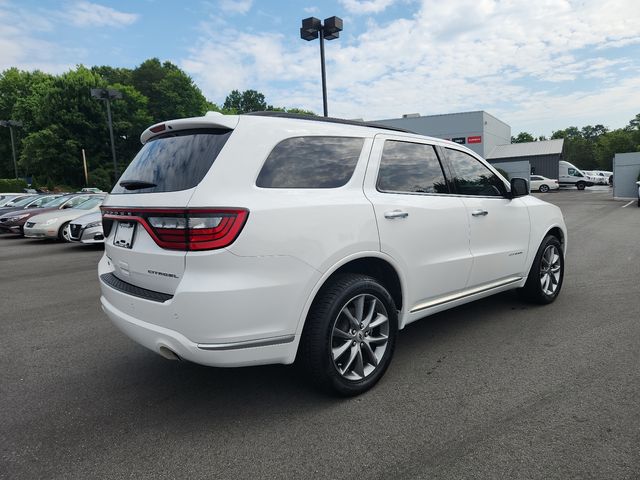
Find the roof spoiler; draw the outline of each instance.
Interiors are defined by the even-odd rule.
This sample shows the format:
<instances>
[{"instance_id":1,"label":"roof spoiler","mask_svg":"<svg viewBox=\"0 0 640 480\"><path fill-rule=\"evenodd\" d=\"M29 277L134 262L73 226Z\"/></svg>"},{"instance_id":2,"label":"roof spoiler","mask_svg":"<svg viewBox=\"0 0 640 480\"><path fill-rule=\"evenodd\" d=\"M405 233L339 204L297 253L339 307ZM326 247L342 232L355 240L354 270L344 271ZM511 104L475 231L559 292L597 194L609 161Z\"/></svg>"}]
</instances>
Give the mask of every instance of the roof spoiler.
<instances>
[{"instance_id":1,"label":"roof spoiler","mask_svg":"<svg viewBox=\"0 0 640 480\"><path fill-rule=\"evenodd\" d=\"M205 113L205 116L180 119L157 123L149 127L141 134L140 139L141 143L144 144L154 137L165 133L189 129L208 128L212 128L235 129L239 120L237 115L225 115L219 112L210 112Z\"/></svg>"}]
</instances>

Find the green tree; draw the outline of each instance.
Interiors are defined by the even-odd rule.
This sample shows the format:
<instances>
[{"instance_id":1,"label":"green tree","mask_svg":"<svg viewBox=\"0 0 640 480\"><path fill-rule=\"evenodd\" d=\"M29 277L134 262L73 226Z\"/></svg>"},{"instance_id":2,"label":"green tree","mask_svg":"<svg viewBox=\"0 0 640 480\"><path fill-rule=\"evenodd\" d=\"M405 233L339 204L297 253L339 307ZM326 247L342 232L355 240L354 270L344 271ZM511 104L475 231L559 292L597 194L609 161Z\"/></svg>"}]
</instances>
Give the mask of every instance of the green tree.
<instances>
[{"instance_id":1,"label":"green tree","mask_svg":"<svg viewBox=\"0 0 640 480\"><path fill-rule=\"evenodd\" d=\"M226 98L223 107L225 110L240 114L257 111L264 111L269 109L263 94L254 90L246 90L241 93L237 90L233 90Z\"/></svg>"},{"instance_id":2,"label":"green tree","mask_svg":"<svg viewBox=\"0 0 640 480\"><path fill-rule=\"evenodd\" d=\"M600 136L595 144L594 153L594 157L597 165L604 170L612 170L613 159L616 153L624 153L638 151L640 146L634 140L632 133L623 129L619 129L609 132L605 135Z\"/></svg>"},{"instance_id":3,"label":"green tree","mask_svg":"<svg viewBox=\"0 0 640 480\"><path fill-rule=\"evenodd\" d=\"M512 135L511 139L511 143L519 143L532 142L536 140L530 133L526 132L520 132L517 136L513 137Z\"/></svg>"},{"instance_id":4,"label":"green tree","mask_svg":"<svg viewBox=\"0 0 640 480\"><path fill-rule=\"evenodd\" d=\"M161 63L159 59L153 58L144 62L132 71L131 77L132 85L148 99L148 110L153 122L157 122L170 119L198 116L204 115L210 105L199 89L187 74L170 62Z\"/></svg>"}]
</instances>

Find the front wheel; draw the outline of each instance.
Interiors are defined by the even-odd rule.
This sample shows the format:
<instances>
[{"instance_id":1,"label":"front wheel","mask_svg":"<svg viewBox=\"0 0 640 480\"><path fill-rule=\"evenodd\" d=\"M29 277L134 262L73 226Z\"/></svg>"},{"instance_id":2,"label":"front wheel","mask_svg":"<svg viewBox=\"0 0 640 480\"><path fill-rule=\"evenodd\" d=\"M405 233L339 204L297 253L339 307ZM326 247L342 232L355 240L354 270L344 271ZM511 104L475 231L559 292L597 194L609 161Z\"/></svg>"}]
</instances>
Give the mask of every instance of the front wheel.
<instances>
[{"instance_id":1,"label":"front wheel","mask_svg":"<svg viewBox=\"0 0 640 480\"><path fill-rule=\"evenodd\" d=\"M586 186L587 185L583 182L578 182L576 185L577 189L580 190L584 190Z\"/></svg>"},{"instance_id":2,"label":"front wheel","mask_svg":"<svg viewBox=\"0 0 640 480\"><path fill-rule=\"evenodd\" d=\"M298 353L298 361L308 379L323 389L345 396L358 395L373 387L383 375L390 363L394 351L397 332L397 313L394 301L386 289L374 278L360 274L342 274L329 281L321 290L313 303L307 318Z\"/></svg>"},{"instance_id":3,"label":"front wheel","mask_svg":"<svg viewBox=\"0 0 640 480\"><path fill-rule=\"evenodd\" d=\"M532 302L542 304L547 304L553 302L557 297L562 287L564 271L564 258L561 244L555 236L549 235L544 238L537 252L526 282L521 292L524 298Z\"/></svg>"},{"instance_id":4,"label":"front wheel","mask_svg":"<svg viewBox=\"0 0 640 480\"><path fill-rule=\"evenodd\" d=\"M67 242L71 242L70 233L70 222L65 222L60 228L58 232L58 239L61 241Z\"/></svg>"},{"instance_id":5,"label":"front wheel","mask_svg":"<svg viewBox=\"0 0 640 480\"><path fill-rule=\"evenodd\" d=\"M549 191L549 187L548 186L544 184L539 187L539 191L542 193L545 193Z\"/></svg>"}]
</instances>

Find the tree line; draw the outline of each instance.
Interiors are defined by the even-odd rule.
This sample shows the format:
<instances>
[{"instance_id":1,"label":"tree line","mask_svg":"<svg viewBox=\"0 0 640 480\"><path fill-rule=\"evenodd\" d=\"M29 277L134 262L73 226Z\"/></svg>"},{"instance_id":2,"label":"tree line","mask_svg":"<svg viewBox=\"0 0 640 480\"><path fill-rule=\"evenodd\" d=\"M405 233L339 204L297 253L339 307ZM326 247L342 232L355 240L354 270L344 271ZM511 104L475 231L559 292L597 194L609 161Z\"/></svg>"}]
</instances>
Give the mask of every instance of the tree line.
<instances>
[{"instance_id":1,"label":"tree line","mask_svg":"<svg viewBox=\"0 0 640 480\"><path fill-rule=\"evenodd\" d=\"M551 139L565 139L564 146L564 159L582 169L589 170L611 170L615 153L640 152L640 112L625 127L612 130L600 124L594 126L590 125L580 128L574 126L552 132ZM512 143L530 142L548 140L543 136L535 138L529 132L522 132L511 138Z\"/></svg>"},{"instance_id":2,"label":"tree line","mask_svg":"<svg viewBox=\"0 0 640 480\"><path fill-rule=\"evenodd\" d=\"M267 104L264 95L254 90L232 91L221 107L208 101L190 77L176 65L153 58L132 69L103 66L87 67L81 66L60 75L54 75L38 71L24 71L14 68L6 70L0 74L0 120L18 120L23 126L14 129L19 177L32 177L39 186L77 188L85 184L81 150L85 150L87 160L90 185L109 190L113 182L113 169L105 103L91 97L91 88L113 88L122 93L122 99L111 101L115 146L120 173L140 149L139 136L151 124L167 119L198 116L210 111L237 114L261 110L276 110L314 115L312 112L295 108L286 109ZM14 169L9 128L0 128L0 178L14 178Z\"/></svg>"},{"instance_id":3,"label":"tree line","mask_svg":"<svg viewBox=\"0 0 640 480\"><path fill-rule=\"evenodd\" d=\"M208 111L236 114L264 110L275 110L314 115L309 111L293 108L275 107L267 103L264 95L254 90L232 91L221 106L208 101L190 77L176 65L152 57L133 69L104 66L85 67L81 65L63 74L54 75L38 71L24 71L12 68L0 73L0 120L12 120L20 122L22 126L14 129L18 159L18 169L20 177L32 177L39 186L77 188L85 184L81 150L86 152L90 185L109 190L113 182L113 169L105 103L92 98L90 92L91 88L114 88L122 93L122 99L111 101L115 146L120 172L126 167L140 148L139 134L150 125L166 119L199 116ZM614 153L640 151L640 113L622 129L610 130L602 125L569 128L553 132L551 138L565 138L565 159L581 168L610 170ZM14 171L9 128L0 128L0 178L13 178ZM545 136L535 138L526 131L512 137L512 142L546 140Z\"/></svg>"}]
</instances>

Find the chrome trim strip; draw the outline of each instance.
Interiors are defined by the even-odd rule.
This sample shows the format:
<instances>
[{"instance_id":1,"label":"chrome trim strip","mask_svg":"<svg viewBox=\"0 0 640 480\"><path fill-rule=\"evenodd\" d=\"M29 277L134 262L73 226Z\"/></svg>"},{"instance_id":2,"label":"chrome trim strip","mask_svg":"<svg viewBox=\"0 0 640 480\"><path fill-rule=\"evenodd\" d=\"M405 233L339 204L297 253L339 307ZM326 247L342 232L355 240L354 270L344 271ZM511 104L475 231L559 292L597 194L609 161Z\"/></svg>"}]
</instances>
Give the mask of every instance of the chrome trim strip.
<instances>
[{"instance_id":1,"label":"chrome trim strip","mask_svg":"<svg viewBox=\"0 0 640 480\"><path fill-rule=\"evenodd\" d=\"M425 309L433 307L447 303L490 290L496 288L518 282L525 277L509 277L509 278L501 280L452 294L447 295L430 300L416 305L411 309L409 313L415 313Z\"/></svg>"},{"instance_id":2,"label":"chrome trim strip","mask_svg":"<svg viewBox=\"0 0 640 480\"><path fill-rule=\"evenodd\" d=\"M287 335L285 336L281 336L262 339L227 343L213 344L199 344L197 345L199 349L211 351L220 351L267 346L277 345L294 342L295 335Z\"/></svg>"}]
</instances>

